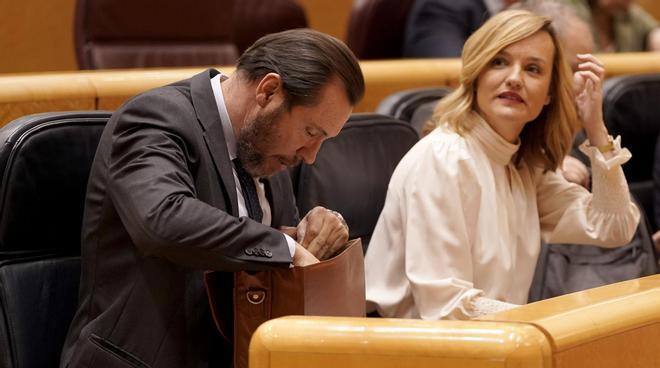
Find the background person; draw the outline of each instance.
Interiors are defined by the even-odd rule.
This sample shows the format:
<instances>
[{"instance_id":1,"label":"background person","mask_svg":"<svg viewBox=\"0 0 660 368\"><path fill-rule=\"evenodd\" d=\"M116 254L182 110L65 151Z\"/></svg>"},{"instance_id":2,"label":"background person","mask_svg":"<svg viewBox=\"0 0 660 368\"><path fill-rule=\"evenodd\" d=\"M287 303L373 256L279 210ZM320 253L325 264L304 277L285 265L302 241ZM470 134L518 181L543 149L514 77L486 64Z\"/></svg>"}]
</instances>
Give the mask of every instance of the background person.
<instances>
[{"instance_id":1,"label":"background person","mask_svg":"<svg viewBox=\"0 0 660 368\"><path fill-rule=\"evenodd\" d=\"M517 2L517 0L416 0L408 17L404 42L404 57L411 58L444 57L460 57L463 46L468 37L475 31L491 16L502 10L507 6Z\"/></svg>"},{"instance_id":2,"label":"background person","mask_svg":"<svg viewBox=\"0 0 660 368\"><path fill-rule=\"evenodd\" d=\"M595 42L597 52L625 52L660 51L660 32L658 21L631 0L554 0L562 2L573 7L578 15L590 25L592 36Z\"/></svg>"}]
</instances>

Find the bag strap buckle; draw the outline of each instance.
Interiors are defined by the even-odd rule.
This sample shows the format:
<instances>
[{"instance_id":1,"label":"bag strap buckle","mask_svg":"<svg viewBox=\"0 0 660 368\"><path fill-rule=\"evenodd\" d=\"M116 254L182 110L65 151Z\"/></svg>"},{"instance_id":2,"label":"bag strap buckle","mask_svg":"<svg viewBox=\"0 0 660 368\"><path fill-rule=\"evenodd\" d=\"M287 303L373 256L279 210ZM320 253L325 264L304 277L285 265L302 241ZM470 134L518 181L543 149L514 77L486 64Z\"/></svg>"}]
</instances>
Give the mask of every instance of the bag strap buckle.
<instances>
[{"instance_id":1,"label":"bag strap buckle","mask_svg":"<svg viewBox=\"0 0 660 368\"><path fill-rule=\"evenodd\" d=\"M246 293L247 300L252 304L256 305L260 304L265 300L266 296L266 292L263 290L248 290Z\"/></svg>"}]
</instances>

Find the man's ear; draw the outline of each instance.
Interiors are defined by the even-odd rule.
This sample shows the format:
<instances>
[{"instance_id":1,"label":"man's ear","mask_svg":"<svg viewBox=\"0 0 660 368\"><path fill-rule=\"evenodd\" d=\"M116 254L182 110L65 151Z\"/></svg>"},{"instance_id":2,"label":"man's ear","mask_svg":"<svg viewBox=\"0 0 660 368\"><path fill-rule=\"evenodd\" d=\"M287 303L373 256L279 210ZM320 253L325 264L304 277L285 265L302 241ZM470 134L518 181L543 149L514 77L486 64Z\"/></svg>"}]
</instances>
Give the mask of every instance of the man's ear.
<instances>
[{"instance_id":1,"label":"man's ear","mask_svg":"<svg viewBox=\"0 0 660 368\"><path fill-rule=\"evenodd\" d=\"M256 100L260 107L264 107L276 97L280 92L282 87L282 83L280 75L276 73L269 73L262 77L262 78L259 82L256 89Z\"/></svg>"}]
</instances>

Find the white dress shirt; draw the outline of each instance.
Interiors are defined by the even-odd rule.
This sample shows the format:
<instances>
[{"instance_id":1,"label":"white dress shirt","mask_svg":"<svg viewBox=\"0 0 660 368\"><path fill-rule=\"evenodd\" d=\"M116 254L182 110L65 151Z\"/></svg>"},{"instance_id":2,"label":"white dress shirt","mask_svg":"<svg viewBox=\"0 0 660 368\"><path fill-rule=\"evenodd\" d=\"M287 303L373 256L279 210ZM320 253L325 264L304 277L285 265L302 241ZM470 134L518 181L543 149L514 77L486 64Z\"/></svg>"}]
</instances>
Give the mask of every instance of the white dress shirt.
<instances>
[{"instance_id":1,"label":"white dress shirt","mask_svg":"<svg viewBox=\"0 0 660 368\"><path fill-rule=\"evenodd\" d=\"M462 136L444 127L438 128L415 145L405 156L394 171L389 185L386 202L375 229L366 256L366 279L368 310L376 309L385 317L436 319L467 319L510 307L500 302L525 304L540 249L541 238L552 243L572 243L617 246L628 243L634 234L640 218L639 211L630 200L628 187L621 167L631 156L628 150L620 148L620 138L615 139L615 156L606 160L596 148L582 144L581 149L591 158L593 173L593 194L579 185L568 183L559 173L521 165L517 167L511 161L519 146L502 139L478 114L473 113L471 118L474 128Z\"/></svg>"},{"instance_id":2,"label":"white dress shirt","mask_svg":"<svg viewBox=\"0 0 660 368\"><path fill-rule=\"evenodd\" d=\"M218 74L210 80L219 113L226 144L228 150L229 156L232 161L237 157L237 144L231 121L226 106L220 82L228 78L222 74ZM264 184L253 177L256 186L259 203L263 213L263 217L261 222L265 225L270 226L272 219L271 208L265 193ZM238 176L232 164L232 170L234 178L238 201L239 217L247 217L248 213ZM292 258L295 253L295 240L284 233Z\"/></svg>"}]
</instances>

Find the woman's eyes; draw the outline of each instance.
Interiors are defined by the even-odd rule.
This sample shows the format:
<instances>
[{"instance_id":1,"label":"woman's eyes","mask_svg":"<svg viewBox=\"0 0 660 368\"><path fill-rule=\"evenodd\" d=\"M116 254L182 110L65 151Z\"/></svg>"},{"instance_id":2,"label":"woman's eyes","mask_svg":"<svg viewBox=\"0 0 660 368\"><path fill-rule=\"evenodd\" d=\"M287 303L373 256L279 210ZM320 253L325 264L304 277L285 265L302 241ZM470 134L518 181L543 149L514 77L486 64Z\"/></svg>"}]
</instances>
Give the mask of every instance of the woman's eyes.
<instances>
[{"instance_id":1,"label":"woman's eyes","mask_svg":"<svg viewBox=\"0 0 660 368\"><path fill-rule=\"evenodd\" d=\"M501 67L509 65L509 61L506 59L502 57L495 57L490 63L491 67ZM530 64L524 67L525 70L535 74L539 74L543 71L542 70L540 66L536 64Z\"/></svg>"},{"instance_id":2,"label":"woman's eyes","mask_svg":"<svg viewBox=\"0 0 660 368\"><path fill-rule=\"evenodd\" d=\"M491 66L495 66L494 67L506 65L507 63L505 59L501 57L495 57L491 62Z\"/></svg>"},{"instance_id":3,"label":"woman's eyes","mask_svg":"<svg viewBox=\"0 0 660 368\"><path fill-rule=\"evenodd\" d=\"M526 69L531 72L534 73L538 74L541 73L541 68L537 65L533 64L528 66L527 67Z\"/></svg>"}]
</instances>

